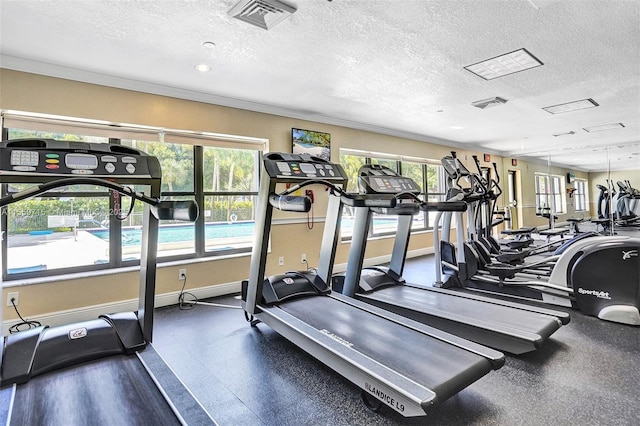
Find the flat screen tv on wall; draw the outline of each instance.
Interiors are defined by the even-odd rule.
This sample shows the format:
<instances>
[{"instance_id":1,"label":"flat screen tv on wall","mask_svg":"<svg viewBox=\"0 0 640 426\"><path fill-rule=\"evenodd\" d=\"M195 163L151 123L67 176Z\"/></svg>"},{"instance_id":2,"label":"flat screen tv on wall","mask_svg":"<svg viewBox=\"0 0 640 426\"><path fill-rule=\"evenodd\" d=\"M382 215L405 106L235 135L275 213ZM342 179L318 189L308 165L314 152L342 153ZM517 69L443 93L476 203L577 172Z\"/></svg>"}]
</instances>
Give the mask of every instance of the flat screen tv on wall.
<instances>
[{"instance_id":1,"label":"flat screen tv on wall","mask_svg":"<svg viewBox=\"0 0 640 426\"><path fill-rule=\"evenodd\" d=\"M330 160L330 143L331 135L328 133L295 128L292 128L292 152L295 154L308 154L320 157L327 160Z\"/></svg>"}]
</instances>

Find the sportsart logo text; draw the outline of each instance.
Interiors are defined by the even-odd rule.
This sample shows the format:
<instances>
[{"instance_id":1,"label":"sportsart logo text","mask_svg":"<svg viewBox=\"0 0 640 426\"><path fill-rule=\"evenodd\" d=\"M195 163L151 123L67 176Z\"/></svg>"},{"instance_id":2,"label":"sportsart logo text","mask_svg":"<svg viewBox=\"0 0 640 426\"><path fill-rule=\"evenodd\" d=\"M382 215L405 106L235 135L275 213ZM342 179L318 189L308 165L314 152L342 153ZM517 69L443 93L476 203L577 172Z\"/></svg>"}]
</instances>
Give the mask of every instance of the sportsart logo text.
<instances>
[{"instance_id":1,"label":"sportsart logo text","mask_svg":"<svg viewBox=\"0 0 640 426\"><path fill-rule=\"evenodd\" d=\"M611 298L609 294L609 292L600 291L596 290L587 290L582 288L578 288L578 293L585 295L590 295L594 296L598 298L610 300Z\"/></svg>"}]
</instances>

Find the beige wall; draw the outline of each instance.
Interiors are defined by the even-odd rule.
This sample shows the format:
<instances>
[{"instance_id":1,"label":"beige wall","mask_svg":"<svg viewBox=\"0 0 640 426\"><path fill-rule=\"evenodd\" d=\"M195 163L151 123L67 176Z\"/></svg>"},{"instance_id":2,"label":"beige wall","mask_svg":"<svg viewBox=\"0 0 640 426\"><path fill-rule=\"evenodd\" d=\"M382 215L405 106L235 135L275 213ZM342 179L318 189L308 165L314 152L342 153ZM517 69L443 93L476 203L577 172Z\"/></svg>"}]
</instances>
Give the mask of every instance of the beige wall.
<instances>
[{"instance_id":1,"label":"beige wall","mask_svg":"<svg viewBox=\"0 0 640 426\"><path fill-rule=\"evenodd\" d=\"M270 140L270 151L291 151L290 128L297 127L329 132L332 136L332 159L338 161L339 148L350 148L385 153L401 153L407 156L436 159L448 154L451 148L428 143L325 124L161 96L0 69L0 109L13 110L177 129L202 131L265 138ZM87 278L66 279L56 282L20 286L20 308L23 316L31 316L94 305L110 303L137 297L137 274L130 272ZM303 224L275 225L272 234L272 251L267 266L268 275L300 267L300 253L306 253L311 266L317 264L322 227L319 223L311 231ZM249 255L227 259L207 259L187 264L190 289L240 281L248 277ZM176 279L178 270L184 265L172 265L159 267L157 294L180 291L181 282ZM529 197L531 190L527 185L533 185L532 174L539 167L522 162L517 166L522 172L524 205L535 204L534 198ZM373 240L368 244L367 258L390 254L392 243L390 239ZM432 246L431 232L418 234L412 238L410 250ZM340 244L335 264L346 263L348 244ZM471 155L480 153L455 148L462 160L471 168ZM500 173L504 170L501 157L493 156L492 160L498 162ZM277 266L277 256L285 256L285 267ZM15 319L15 313L5 309L5 319ZM320 200L316 211L322 216L324 203ZM1 300L6 300L7 287ZM558 170L557 174L566 174L565 170ZM531 215L525 214L525 224Z\"/></svg>"}]
</instances>

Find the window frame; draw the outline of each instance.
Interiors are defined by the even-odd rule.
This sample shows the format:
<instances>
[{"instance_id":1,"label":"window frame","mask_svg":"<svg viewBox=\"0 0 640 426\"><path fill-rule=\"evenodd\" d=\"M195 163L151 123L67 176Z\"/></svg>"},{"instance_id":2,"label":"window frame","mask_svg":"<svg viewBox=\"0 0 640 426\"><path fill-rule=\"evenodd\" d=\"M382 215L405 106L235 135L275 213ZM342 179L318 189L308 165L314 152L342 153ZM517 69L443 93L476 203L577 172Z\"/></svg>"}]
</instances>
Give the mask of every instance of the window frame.
<instances>
[{"instance_id":1,"label":"window frame","mask_svg":"<svg viewBox=\"0 0 640 426\"><path fill-rule=\"evenodd\" d=\"M573 195L574 199L574 210L577 212L587 212L589 209L588 181L585 179L576 179L574 183L575 191Z\"/></svg>"},{"instance_id":2,"label":"window frame","mask_svg":"<svg viewBox=\"0 0 640 426\"><path fill-rule=\"evenodd\" d=\"M564 178L561 176L548 174L535 173L534 177L535 181L536 212L541 213L546 209L550 209L550 212L555 215L560 214L566 214L566 203ZM542 193L541 184L544 185L545 191Z\"/></svg>"},{"instance_id":3,"label":"window frame","mask_svg":"<svg viewBox=\"0 0 640 426\"><path fill-rule=\"evenodd\" d=\"M263 138L252 138L220 134L151 128L142 126L129 128L122 126L103 125L95 121L23 114L9 114L2 112L2 140L9 140L11 129L54 134L76 135L81 138L110 135L105 143L122 144L123 138L158 143L169 143L193 146L193 189L185 191L161 191L161 198L189 197L195 199L199 206L204 206L204 199L208 196L252 196L254 213L259 185L255 184L255 191L203 191L204 147L241 149L254 152L255 179L260 180L262 153L268 150L268 140ZM118 268L139 265L139 259L124 260L122 246L122 223L110 214L109 225L108 262L97 264L87 264L32 272L8 273L7 254L7 238L2 238L2 280L9 281L63 275L82 272L117 269ZM205 215L200 214L194 224L194 252L164 255L159 252L158 263L162 263L201 258L220 258L241 253L250 253L251 247L250 242L246 247L207 251L205 245ZM74 192L72 197L109 197L109 208L113 211L114 201L108 190L101 192ZM1 214L0 230L7 232L8 228L7 215ZM1 184L3 193L7 192L7 184ZM14 127L16 124L25 123L25 126Z\"/></svg>"}]
</instances>

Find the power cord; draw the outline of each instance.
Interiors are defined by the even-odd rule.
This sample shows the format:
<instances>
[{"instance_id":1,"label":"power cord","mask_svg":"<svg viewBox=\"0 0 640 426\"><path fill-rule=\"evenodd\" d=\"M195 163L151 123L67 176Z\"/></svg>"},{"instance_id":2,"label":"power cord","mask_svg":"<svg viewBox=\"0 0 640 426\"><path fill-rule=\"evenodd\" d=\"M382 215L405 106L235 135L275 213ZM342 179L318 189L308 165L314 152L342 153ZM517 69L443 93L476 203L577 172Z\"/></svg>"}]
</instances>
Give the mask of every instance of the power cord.
<instances>
[{"instance_id":1,"label":"power cord","mask_svg":"<svg viewBox=\"0 0 640 426\"><path fill-rule=\"evenodd\" d=\"M210 306L215 307L227 308L234 309L242 309L241 306L222 304L207 302L200 301L196 295L192 293L185 290L187 280L186 273L183 279L183 284L180 292L178 298L178 305L180 310L189 310L194 308L197 304ZM191 297L193 300L185 300L186 297Z\"/></svg>"},{"instance_id":2,"label":"power cord","mask_svg":"<svg viewBox=\"0 0 640 426\"><path fill-rule=\"evenodd\" d=\"M305 258L304 262L306 265L306 271L317 273L317 269L313 267L310 267L309 264Z\"/></svg>"},{"instance_id":3,"label":"power cord","mask_svg":"<svg viewBox=\"0 0 640 426\"><path fill-rule=\"evenodd\" d=\"M186 310L193 309L199 301L197 297L193 293L185 291L186 284L187 280L186 273L183 279L183 285L178 297L178 304L180 310ZM186 296L190 296L193 300L184 301Z\"/></svg>"},{"instance_id":4,"label":"power cord","mask_svg":"<svg viewBox=\"0 0 640 426\"><path fill-rule=\"evenodd\" d=\"M189 310L194 308L197 304L210 306L214 307L218 307L234 309L242 309L242 307L240 306L221 304L200 301L197 296L190 292L185 291L186 283L187 279L185 274L183 281L183 285L178 297L178 305L180 310ZM193 300L185 300L185 297L191 297Z\"/></svg>"},{"instance_id":5,"label":"power cord","mask_svg":"<svg viewBox=\"0 0 640 426\"><path fill-rule=\"evenodd\" d=\"M307 228L310 230L312 230L314 226L314 207L312 202L310 211L307 214Z\"/></svg>"},{"instance_id":6,"label":"power cord","mask_svg":"<svg viewBox=\"0 0 640 426\"><path fill-rule=\"evenodd\" d=\"M9 334L13 334L35 328L41 326L41 323L37 321L33 321L24 319L19 312L15 303L15 298L11 298L10 300L13 307L18 316L23 322L14 325L9 328ZM26 328L22 327L26 325Z\"/></svg>"}]
</instances>

